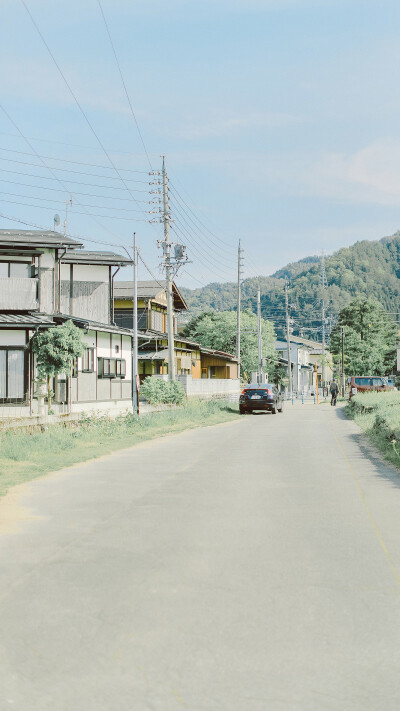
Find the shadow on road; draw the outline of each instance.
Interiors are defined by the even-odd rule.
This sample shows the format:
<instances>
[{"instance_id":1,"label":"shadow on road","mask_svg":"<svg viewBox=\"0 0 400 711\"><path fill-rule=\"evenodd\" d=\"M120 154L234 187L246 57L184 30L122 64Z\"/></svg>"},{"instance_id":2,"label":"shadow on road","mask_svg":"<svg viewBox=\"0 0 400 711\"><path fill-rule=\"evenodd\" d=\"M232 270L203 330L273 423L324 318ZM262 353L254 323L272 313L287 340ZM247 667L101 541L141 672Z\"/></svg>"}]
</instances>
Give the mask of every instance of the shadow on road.
<instances>
[{"instance_id":1,"label":"shadow on road","mask_svg":"<svg viewBox=\"0 0 400 711\"><path fill-rule=\"evenodd\" d=\"M359 455L352 455L352 459L361 460L367 459L373 466L376 476L391 483L396 488L400 488L400 470L397 470L394 464L384 459L384 455L380 451L368 438L366 434L361 431L351 433L348 438L359 448ZM346 415L344 407L335 410L337 419L353 422L353 420Z\"/></svg>"}]
</instances>

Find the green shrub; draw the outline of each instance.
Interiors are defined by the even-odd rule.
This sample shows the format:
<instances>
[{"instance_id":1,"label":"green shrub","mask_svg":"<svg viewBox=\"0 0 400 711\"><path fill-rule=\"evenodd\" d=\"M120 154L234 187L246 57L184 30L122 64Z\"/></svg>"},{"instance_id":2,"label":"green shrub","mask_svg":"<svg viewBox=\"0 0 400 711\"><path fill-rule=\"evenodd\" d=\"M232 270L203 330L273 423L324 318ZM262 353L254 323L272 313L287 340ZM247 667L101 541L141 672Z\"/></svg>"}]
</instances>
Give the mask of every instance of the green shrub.
<instances>
[{"instance_id":1,"label":"green shrub","mask_svg":"<svg viewBox=\"0 0 400 711\"><path fill-rule=\"evenodd\" d=\"M166 381L161 378L153 376L147 376L141 386L141 394L149 403L154 404L168 403L169 404L181 404L185 398L185 391L182 385L179 381Z\"/></svg>"}]
</instances>

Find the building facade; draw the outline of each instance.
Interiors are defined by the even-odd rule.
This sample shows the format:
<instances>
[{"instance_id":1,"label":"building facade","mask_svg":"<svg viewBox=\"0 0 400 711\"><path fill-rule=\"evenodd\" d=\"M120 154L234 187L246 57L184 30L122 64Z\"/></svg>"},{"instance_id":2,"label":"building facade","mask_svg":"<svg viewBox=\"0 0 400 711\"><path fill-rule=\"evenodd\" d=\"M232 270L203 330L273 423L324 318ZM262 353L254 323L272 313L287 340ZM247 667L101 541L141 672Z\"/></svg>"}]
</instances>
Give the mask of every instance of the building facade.
<instances>
[{"instance_id":1,"label":"building facade","mask_svg":"<svg viewBox=\"0 0 400 711\"><path fill-rule=\"evenodd\" d=\"M54 412L118 408L127 407L131 398L132 385L131 370L131 353L132 331L114 326L112 297L114 276L119 269L131 263L129 258L108 252L90 252L83 249L80 243L53 231L0 230L0 416L20 416L36 414L39 408L40 394L38 386L35 359L30 347L32 335L39 330L49 329L71 320L81 329L85 350L83 356L77 359L71 374L58 375L53 381Z\"/></svg>"}]
</instances>

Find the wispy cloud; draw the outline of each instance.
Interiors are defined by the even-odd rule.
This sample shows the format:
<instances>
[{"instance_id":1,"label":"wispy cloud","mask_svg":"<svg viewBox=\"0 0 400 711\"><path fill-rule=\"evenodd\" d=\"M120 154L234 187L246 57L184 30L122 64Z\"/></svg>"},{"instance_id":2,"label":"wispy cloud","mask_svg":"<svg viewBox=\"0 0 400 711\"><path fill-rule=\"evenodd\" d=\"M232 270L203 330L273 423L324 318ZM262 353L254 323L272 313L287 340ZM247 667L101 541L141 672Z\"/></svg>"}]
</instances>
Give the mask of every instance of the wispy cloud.
<instances>
[{"instance_id":1,"label":"wispy cloud","mask_svg":"<svg viewBox=\"0 0 400 711\"><path fill-rule=\"evenodd\" d=\"M198 139L218 137L252 130L273 129L296 125L303 122L303 118L285 113L273 112L268 113L262 112L253 112L241 113L232 111L228 112L216 109L211 109L205 113L202 119L197 116L182 116L180 120L169 130L173 135L184 140L190 141Z\"/></svg>"}]
</instances>

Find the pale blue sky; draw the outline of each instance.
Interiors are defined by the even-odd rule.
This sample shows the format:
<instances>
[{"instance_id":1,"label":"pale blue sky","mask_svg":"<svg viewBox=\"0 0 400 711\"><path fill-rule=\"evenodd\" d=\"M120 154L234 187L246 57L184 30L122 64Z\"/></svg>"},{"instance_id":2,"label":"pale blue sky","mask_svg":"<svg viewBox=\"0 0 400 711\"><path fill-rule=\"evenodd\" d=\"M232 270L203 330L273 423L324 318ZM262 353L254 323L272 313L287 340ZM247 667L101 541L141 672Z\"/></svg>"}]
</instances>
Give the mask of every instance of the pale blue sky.
<instances>
[{"instance_id":1,"label":"pale blue sky","mask_svg":"<svg viewBox=\"0 0 400 711\"><path fill-rule=\"evenodd\" d=\"M361 239L378 239L400 228L400 108L399 89L400 45L398 41L400 5L396 0L239 0L189 1L101 0L144 140L154 168L160 168L160 153L165 153L172 184L187 204L180 204L175 191L171 203L178 237L187 243L191 262L177 282L194 288L205 282L235 280L237 240L241 237L245 251L245 276L269 274L289 261L324 251L328 253ZM19 0L2 0L0 79L3 106L34 147L75 198L69 221L69 231L96 240L127 244L135 229L145 262L158 275L156 239L162 237L161 226L146 224L148 204L148 165L126 100L96 0L25 0L99 138L119 168L141 172L123 173L138 203L133 201L113 170L80 113ZM32 152L5 115L0 112L0 213L51 228L53 213L61 213L68 194L46 169L25 165L38 162ZM49 157L106 167L100 168L51 161ZM15 223L0 217L0 227L18 227ZM97 215L94 219L82 214L85 210Z\"/></svg>"}]
</instances>

